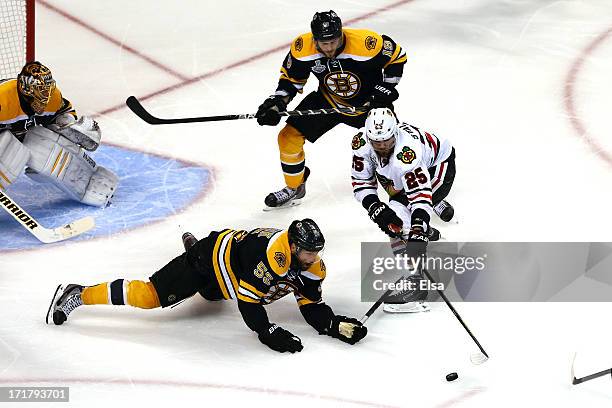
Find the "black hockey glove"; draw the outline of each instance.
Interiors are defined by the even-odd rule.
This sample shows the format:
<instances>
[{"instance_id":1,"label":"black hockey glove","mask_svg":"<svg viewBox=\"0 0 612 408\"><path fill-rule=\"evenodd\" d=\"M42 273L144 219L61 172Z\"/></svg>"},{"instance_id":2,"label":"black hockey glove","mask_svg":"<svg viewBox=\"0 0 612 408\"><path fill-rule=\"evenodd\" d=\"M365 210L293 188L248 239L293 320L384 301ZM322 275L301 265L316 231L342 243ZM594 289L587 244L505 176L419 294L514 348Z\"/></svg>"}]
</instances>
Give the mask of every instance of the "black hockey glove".
<instances>
[{"instance_id":1,"label":"black hockey glove","mask_svg":"<svg viewBox=\"0 0 612 408\"><path fill-rule=\"evenodd\" d=\"M367 333L367 328L359 321L357 319L339 315L335 315L332 319L331 326L328 331L327 334L344 342L353 345L365 337Z\"/></svg>"},{"instance_id":2,"label":"black hockey glove","mask_svg":"<svg viewBox=\"0 0 612 408\"><path fill-rule=\"evenodd\" d=\"M379 201L371 205L368 210L368 214L372 221L374 221L384 233L393 238L397 238L401 237L402 228L403 222L391 208L383 202Z\"/></svg>"},{"instance_id":3,"label":"black hockey glove","mask_svg":"<svg viewBox=\"0 0 612 408\"><path fill-rule=\"evenodd\" d=\"M255 116L257 119L258 124L263 126L266 125L273 126L277 125L280 121L281 117L279 113L281 111L286 111L287 105L283 97L278 95L272 95L265 100L259 107Z\"/></svg>"},{"instance_id":4,"label":"black hockey glove","mask_svg":"<svg viewBox=\"0 0 612 408\"><path fill-rule=\"evenodd\" d=\"M412 221L411 228L408 235L407 242L419 242L427 244L429 240L429 236L427 232L425 232L425 228L427 228L427 224L422 220L417 218Z\"/></svg>"},{"instance_id":5,"label":"black hockey glove","mask_svg":"<svg viewBox=\"0 0 612 408\"><path fill-rule=\"evenodd\" d=\"M303 348L300 338L294 335L288 331L274 324L272 324L268 329L258 333L259 340L273 350L283 353L287 351L291 353L300 352Z\"/></svg>"},{"instance_id":6,"label":"black hockey glove","mask_svg":"<svg viewBox=\"0 0 612 408\"><path fill-rule=\"evenodd\" d=\"M370 109L381 108L388 108L393 109L392 103L399 98L399 93L393 86L387 85L378 84L374 86L373 92L370 98L369 105Z\"/></svg>"}]
</instances>

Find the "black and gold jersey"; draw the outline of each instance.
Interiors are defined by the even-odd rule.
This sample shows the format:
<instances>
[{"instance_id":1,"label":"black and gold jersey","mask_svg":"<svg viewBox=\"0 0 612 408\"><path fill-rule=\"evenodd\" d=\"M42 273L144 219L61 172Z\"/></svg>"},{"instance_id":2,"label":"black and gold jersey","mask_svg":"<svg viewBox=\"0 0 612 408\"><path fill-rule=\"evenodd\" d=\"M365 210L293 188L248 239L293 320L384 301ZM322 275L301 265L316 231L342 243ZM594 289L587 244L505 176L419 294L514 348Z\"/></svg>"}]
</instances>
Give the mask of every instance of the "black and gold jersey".
<instances>
[{"instance_id":1,"label":"black and gold jersey","mask_svg":"<svg viewBox=\"0 0 612 408\"><path fill-rule=\"evenodd\" d=\"M70 113L76 116L76 113L69 101L63 98L59 89L55 87L48 104L42 114L35 114L19 97L16 79L10 79L0 82L0 130L10 130L21 142L27 130L32 127L39 125L45 126L53 122L56 117L64 113Z\"/></svg>"},{"instance_id":2,"label":"black and gold jersey","mask_svg":"<svg viewBox=\"0 0 612 408\"><path fill-rule=\"evenodd\" d=\"M395 85L400 81L406 59L406 55L401 46L386 35L380 35L372 31L360 29L343 28L343 43L334 58L328 58L316 48L316 43L311 33L302 34L294 40L281 68L281 73L276 94L293 98L297 93L302 91L311 72L319 80L319 90L332 107L360 107L369 99L375 85L383 83Z\"/></svg>"},{"instance_id":3,"label":"black and gold jersey","mask_svg":"<svg viewBox=\"0 0 612 408\"><path fill-rule=\"evenodd\" d=\"M321 284L325 276L325 265L319 258L307 271L300 271L292 260L287 231L270 228L259 228L249 232L227 229L220 232L217 237L213 248L212 263L215 276L225 299L236 299L240 302L268 305L292 292L300 306L321 302Z\"/></svg>"}]
</instances>

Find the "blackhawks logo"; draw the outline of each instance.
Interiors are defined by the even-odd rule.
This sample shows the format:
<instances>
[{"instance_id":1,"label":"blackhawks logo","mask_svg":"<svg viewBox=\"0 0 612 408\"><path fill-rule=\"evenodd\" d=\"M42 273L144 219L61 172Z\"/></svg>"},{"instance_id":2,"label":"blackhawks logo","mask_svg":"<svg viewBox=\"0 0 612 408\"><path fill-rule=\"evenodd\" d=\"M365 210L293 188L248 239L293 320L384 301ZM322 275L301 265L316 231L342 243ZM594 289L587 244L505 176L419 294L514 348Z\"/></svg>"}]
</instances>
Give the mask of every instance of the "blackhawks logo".
<instances>
[{"instance_id":1,"label":"blackhawks logo","mask_svg":"<svg viewBox=\"0 0 612 408\"><path fill-rule=\"evenodd\" d=\"M397 158L404 163L410 164L416 157L416 155L414 151L410 148L406 146L404 146L401 151L397 154Z\"/></svg>"},{"instance_id":2,"label":"blackhawks logo","mask_svg":"<svg viewBox=\"0 0 612 408\"><path fill-rule=\"evenodd\" d=\"M286 264L286 256L284 253L280 252L275 252L274 258L280 268L284 268Z\"/></svg>"},{"instance_id":3,"label":"blackhawks logo","mask_svg":"<svg viewBox=\"0 0 612 408\"><path fill-rule=\"evenodd\" d=\"M364 146L366 142L365 141L362 137L362 133L359 133L355 135L352 140L352 148L353 150L357 150L363 146Z\"/></svg>"}]
</instances>

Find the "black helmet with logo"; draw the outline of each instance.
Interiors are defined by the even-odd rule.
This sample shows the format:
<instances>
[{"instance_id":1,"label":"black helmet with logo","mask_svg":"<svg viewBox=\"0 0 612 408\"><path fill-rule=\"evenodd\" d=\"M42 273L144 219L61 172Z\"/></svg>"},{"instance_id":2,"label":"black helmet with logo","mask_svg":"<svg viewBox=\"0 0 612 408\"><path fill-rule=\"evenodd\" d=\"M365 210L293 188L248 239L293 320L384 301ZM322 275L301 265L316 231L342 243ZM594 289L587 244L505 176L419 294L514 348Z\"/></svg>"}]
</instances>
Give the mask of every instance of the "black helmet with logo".
<instances>
[{"instance_id":1,"label":"black helmet with logo","mask_svg":"<svg viewBox=\"0 0 612 408\"><path fill-rule=\"evenodd\" d=\"M321 231L316 223L311 219L307 218L302 220L296 220L292 222L288 229L288 234L289 244L294 243L297 247L307 251L318 252L322 250L325 244L325 240Z\"/></svg>"},{"instance_id":2,"label":"black helmet with logo","mask_svg":"<svg viewBox=\"0 0 612 408\"><path fill-rule=\"evenodd\" d=\"M342 21L334 11L331 10L326 12L317 12L313 17L311 24L311 30L315 41L329 41L338 38L342 35Z\"/></svg>"}]
</instances>

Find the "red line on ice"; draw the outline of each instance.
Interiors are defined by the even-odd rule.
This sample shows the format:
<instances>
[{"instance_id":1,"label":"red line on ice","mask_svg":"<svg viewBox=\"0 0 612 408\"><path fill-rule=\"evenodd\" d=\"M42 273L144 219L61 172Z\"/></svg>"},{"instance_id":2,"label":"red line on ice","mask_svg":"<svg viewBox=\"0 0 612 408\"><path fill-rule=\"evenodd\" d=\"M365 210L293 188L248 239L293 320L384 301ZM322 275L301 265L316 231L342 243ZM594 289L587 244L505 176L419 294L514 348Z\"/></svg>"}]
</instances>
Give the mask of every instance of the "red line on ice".
<instances>
[{"instance_id":1,"label":"red line on ice","mask_svg":"<svg viewBox=\"0 0 612 408\"><path fill-rule=\"evenodd\" d=\"M608 165L612 166L612 156L601 146L593 138L589 133L576 110L575 101L575 87L580 72L583 67L585 62L594 52L612 33L612 27L599 35L585 48L574 62L569 71L564 84L564 96L565 108L568 114L572 126L578 135L591 149L598 157L605 161Z\"/></svg>"},{"instance_id":2,"label":"red line on ice","mask_svg":"<svg viewBox=\"0 0 612 408\"><path fill-rule=\"evenodd\" d=\"M143 54L137 50L124 44L120 41L100 31L78 18L56 7L51 5L44 0L37 0L40 4L57 13L110 42L122 48L126 51L142 59L152 65L180 79L182 81L177 83L147 94L138 98L141 102L163 94L185 87L201 80L207 79L214 76L237 67L254 62L276 52L287 49L291 43L285 43L254 55L219 68L199 75L195 77L186 77L166 66ZM344 24L352 24L372 17L381 13L385 12L414 1L415 0L400 0L351 19L346 20ZM100 115L105 115L127 107L123 102L122 103L103 110L98 113Z\"/></svg>"}]
</instances>

